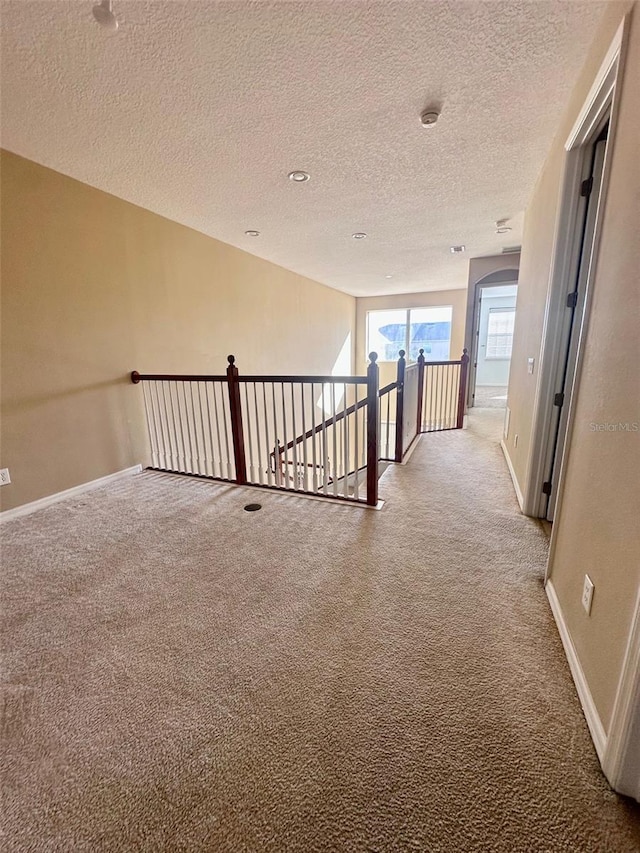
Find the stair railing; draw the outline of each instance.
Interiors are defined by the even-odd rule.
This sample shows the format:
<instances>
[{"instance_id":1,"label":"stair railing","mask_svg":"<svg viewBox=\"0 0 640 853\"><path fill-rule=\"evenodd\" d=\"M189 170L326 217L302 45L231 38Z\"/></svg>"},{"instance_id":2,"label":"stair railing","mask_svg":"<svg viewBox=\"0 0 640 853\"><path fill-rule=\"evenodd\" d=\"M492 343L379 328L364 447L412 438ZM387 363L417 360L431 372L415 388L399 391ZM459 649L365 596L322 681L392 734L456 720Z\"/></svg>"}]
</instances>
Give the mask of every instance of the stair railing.
<instances>
[{"instance_id":1,"label":"stair railing","mask_svg":"<svg viewBox=\"0 0 640 853\"><path fill-rule=\"evenodd\" d=\"M424 351L420 349L418 359L418 385L417 432L423 433L463 428L464 419L466 386L468 374L469 357L466 348L458 361L425 361Z\"/></svg>"},{"instance_id":2,"label":"stair railing","mask_svg":"<svg viewBox=\"0 0 640 853\"><path fill-rule=\"evenodd\" d=\"M399 351L396 380L380 390L381 409L380 438L380 460L401 463L420 433L462 429L464 420L465 396L469 357L465 348L460 360L430 362L425 359L424 350L420 349L417 361L407 365L404 350Z\"/></svg>"},{"instance_id":3,"label":"stair railing","mask_svg":"<svg viewBox=\"0 0 640 853\"><path fill-rule=\"evenodd\" d=\"M378 354L371 352L366 376L240 375L233 356L229 355L226 375L131 374L132 383L142 383L152 469L222 481L378 505L379 461L401 462L420 433L462 428L469 357L466 348L458 361L427 361L421 348L417 361L407 366L404 349L399 352L396 380L379 390Z\"/></svg>"},{"instance_id":4,"label":"stair railing","mask_svg":"<svg viewBox=\"0 0 640 853\"><path fill-rule=\"evenodd\" d=\"M180 375L131 373L132 382L142 384L152 469L218 480L376 505L378 500L378 378L377 355L373 352L366 376L240 375L233 356L229 356L226 375Z\"/></svg>"}]
</instances>

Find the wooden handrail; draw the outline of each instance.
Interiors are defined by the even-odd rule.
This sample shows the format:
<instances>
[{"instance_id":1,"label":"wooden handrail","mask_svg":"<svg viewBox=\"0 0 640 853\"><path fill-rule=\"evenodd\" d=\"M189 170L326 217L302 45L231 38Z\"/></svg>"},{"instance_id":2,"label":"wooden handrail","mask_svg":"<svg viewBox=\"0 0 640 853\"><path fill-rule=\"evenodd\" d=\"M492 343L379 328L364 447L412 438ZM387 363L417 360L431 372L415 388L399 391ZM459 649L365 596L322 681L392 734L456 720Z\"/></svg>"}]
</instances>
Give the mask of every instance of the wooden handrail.
<instances>
[{"instance_id":1,"label":"wooden handrail","mask_svg":"<svg viewBox=\"0 0 640 853\"><path fill-rule=\"evenodd\" d=\"M392 390L398 387L397 381L393 381L378 391L378 396L380 398L387 394Z\"/></svg>"},{"instance_id":2,"label":"wooden handrail","mask_svg":"<svg viewBox=\"0 0 640 853\"><path fill-rule=\"evenodd\" d=\"M433 361L429 361L425 360L425 364L429 366L437 366L450 365L461 364L463 360L459 359L460 360L453 360Z\"/></svg>"},{"instance_id":3,"label":"wooden handrail","mask_svg":"<svg viewBox=\"0 0 640 853\"><path fill-rule=\"evenodd\" d=\"M132 383L137 384L142 381L180 381L184 382L189 381L197 382L214 381L227 382L227 375L192 375L170 374L141 374L135 370L131 372L131 379Z\"/></svg>"},{"instance_id":4,"label":"wooden handrail","mask_svg":"<svg viewBox=\"0 0 640 853\"><path fill-rule=\"evenodd\" d=\"M333 384L349 384L366 385L366 376L337 376L315 375L238 375L237 379L238 383L257 382ZM227 381L227 375L153 374L142 374L137 371L132 371L131 380L135 385L142 381Z\"/></svg>"},{"instance_id":5,"label":"wooden handrail","mask_svg":"<svg viewBox=\"0 0 640 853\"><path fill-rule=\"evenodd\" d=\"M345 418L367 405L368 400L365 398L350 406L346 409L329 418L320 424L294 439L285 446L279 446L279 452L284 453L285 451L293 448L294 444L298 444L311 437L315 434ZM380 398L397 387L397 382L393 381L383 388L379 390L378 395ZM274 450L270 455L274 456Z\"/></svg>"},{"instance_id":6,"label":"wooden handrail","mask_svg":"<svg viewBox=\"0 0 640 853\"><path fill-rule=\"evenodd\" d=\"M340 421L367 405L367 399L365 398L350 406L346 409L325 420L325 421L311 428L305 433L298 436L290 441L285 445L279 445L279 451L280 455L291 449L296 445ZM272 450L271 454L272 456L276 453Z\"/></svg>"},{"instance_id":7,"label":"wooden handrail","mask_svg":"<svg viewBox=\"0 0 640 853\"><path fill-rule=\"evenodd\" d=\"M280 455L291 449L296 445L340 421L354 413L367 405L368 399L364 398L341 412L331 417L290 441L287 445L279 445L279 451ZM397 387L397 382L393 381L383 388L378 391L379 399ZM275 451L271 451L271 457L275 456Z\"/></svg>"},{"instance_id":8,"label":"wooden handrail","mask_svg":"<svg viewBox=\"0 0 640 853\"><path fill-rule=\"evenodd\" d=\"M257 383L261 382L272 383L289 383L322 384L348 384L365 385L367 380L364 376L291 375L243 375L238 377L238 381L242 383Z\"/></svg>"}]
</instances>

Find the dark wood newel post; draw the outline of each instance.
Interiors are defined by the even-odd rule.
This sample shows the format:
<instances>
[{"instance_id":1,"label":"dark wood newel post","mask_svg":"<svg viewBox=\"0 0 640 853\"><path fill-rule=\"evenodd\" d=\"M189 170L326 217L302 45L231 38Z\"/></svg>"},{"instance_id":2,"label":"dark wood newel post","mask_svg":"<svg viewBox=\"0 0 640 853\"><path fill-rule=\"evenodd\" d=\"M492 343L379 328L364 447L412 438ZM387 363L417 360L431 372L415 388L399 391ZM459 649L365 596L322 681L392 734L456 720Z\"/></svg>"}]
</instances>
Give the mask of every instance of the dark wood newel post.
<instances>
[{"instance_id":1,"label":"dark wood newel post","mask_svg":"<svg viewBox=\"0 0 640 853\"><path fill-rule=\"evenodd\" d=\"M376 506L378 502L378 432L379 418L378 377L379 371L377 363L377 353L373 352L369 354L370 363L367 372L367 505Z\"/></svg>"},{"instance_id":2,"label":"dark wood newel post","mask_svg":"<svg viewBox=\"0 0 640 853\"><path fill-rule=\"evenodd\" d=\"M240 485L246 484L246 467L242 417L240 389L237 379L238 375L238 369L235 365L235 359L234 355L228 355L227 375L230 407L230 415L236 475L236 483Z\"/></svg>"},{"instance_id":3,"label":"dark wood newel post","mask_svg":"<svg viewBox=\"0 0 640 853\"><path fill-rule=\"evenodd\" d=\"M397 367L396 415L395 432L395 460L397 464L402 461L403 443L404 396L404 386L406 362L405 357L405 350L401 349L399 352L399 357Z\"/></svg>"},{"instance_id":4,"label":"dark wood newel post","mask_svg":"<svg viewBox=\"0 0 640 853\"><path fill-rule=\"evenodd\" d=\"M467 349L465 348L461 357L460 380L459 387L458 404L456 428L459 429L463 428L465 406L466 388L468 371L469 357Z\"/></svg>"},{"instance_id":5,"label":"dark wood newel post","mask_svg":"<svg viewBox=\"0 0 640 853\"><path fill-rule=\"evenodd\" d=\"M417 360L418 366L417 415L416 434L419 435L422 430L422 418L424 395L424 376L425 366L424 349L419 349L419 355Z\"/></svg>"}]
</instances>

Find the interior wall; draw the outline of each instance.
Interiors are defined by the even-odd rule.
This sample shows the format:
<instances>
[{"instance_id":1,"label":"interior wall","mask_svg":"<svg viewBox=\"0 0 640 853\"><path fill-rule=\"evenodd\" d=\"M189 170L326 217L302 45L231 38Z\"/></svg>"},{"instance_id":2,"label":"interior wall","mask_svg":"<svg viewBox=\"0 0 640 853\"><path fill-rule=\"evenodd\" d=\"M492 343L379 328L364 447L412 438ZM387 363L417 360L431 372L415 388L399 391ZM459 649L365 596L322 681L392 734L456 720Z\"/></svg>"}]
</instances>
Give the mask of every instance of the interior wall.
<instances>
[{"instance_id":1,"label":"interior wall","mask_svg":"<svg viewBox=\"0 0 640 853\"><path fill-rule=\"evenodd\" d=\"M234 353L241 373L330 373L346 342L353 358L355 339L355 299L3 150L2 155L2 439L1 466L10 468L12 482L0 490L4 510L146 461L146 439L140 387L130 384L129 371L224 374L229 353Z\"/></svg>"},{"instance_id":2,"label":"interior wall","mask_svg":"<svg viewBox=\"0 0 640 853\"><path fill-rule=\"evenodd\" d=\"M638 223L640 219L640 174L637 157L640 136L640 20L637 4L611 3L607 11L526 214L509 395L511 423L506 445L519 486L524 491L530 467L531 424L537 389L538 368L553 249L554 233L566 140L624 13L634 6L622 79L617 92L619 114L609 152L610 169L599 252L593 283L590 316L583 341L583 363L574 405L573 426L566 449L563 492L554 523L550 575L572 640L604 729L608 731L640 581L640 529L637 522L640 476L640 432L635 432L632 424L640 424L640 307ZM588 573L596 585L590 617L580 606L584 574ZM527 375L527 357L536 357L535 374ZM630 431L605 426L628 422Z\"/></svg>"},{"instance_id":3,"label":"interior wall","mask_svg":"<svg viewBox=\"0 0 640 853\"><path fill-rule=\"evenodd\" d=\"M355 360L357 372L362 375L366 372L368 361L366 330L366 317L368 311L398 308L402 309L452 305L451 352L451 359L459 359L462 353L464 337L466 294L466 290L446 290L416 293L357 298L356 303L356 356ZM397 371L396 365L391 362L381 362L379 366L380 386L385 385L395 380Z\"/></svg>"}]
</instances>

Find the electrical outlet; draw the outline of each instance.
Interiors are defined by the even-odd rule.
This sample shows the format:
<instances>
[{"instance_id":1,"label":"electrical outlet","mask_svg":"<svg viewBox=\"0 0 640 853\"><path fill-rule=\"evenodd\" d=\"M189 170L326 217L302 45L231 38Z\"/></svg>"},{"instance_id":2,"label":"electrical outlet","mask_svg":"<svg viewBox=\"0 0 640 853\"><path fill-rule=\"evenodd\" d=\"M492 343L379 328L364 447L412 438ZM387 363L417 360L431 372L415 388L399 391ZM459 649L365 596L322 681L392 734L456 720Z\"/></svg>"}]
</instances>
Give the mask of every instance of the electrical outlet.
<instances>
[{"instance_id":1,"label":"electrical outlet","mask_svg":"<svg viewBox=\"0 0 640 853\"><path fill-rule=\"evenodd\" d=\"M535 359L530 357L527 362L527 366L528 374L533 374L534 372Z\"/></svg>"},{"instance_id":2,"label":"electrical outlet","mask_svg":"<svg viewBox=\"0 0 640 853\"><path fill-rule=\"evenodd\" d=\"M582 595L582 605L587 614L590 615L594 589L594 585L589 576L585 574Z\"/></svg>"},{"instance_id":3,"label":"electrical outlet","mask_svg":"<svg viewBox=\"0 0 640 853\"><path fill-rule=\"evenodd\" d=\"M10 484L11 482L9 470L8 468L0 469L0 485Z\"/></svg>"}]
</instances>

